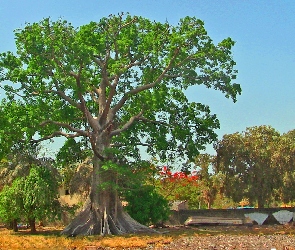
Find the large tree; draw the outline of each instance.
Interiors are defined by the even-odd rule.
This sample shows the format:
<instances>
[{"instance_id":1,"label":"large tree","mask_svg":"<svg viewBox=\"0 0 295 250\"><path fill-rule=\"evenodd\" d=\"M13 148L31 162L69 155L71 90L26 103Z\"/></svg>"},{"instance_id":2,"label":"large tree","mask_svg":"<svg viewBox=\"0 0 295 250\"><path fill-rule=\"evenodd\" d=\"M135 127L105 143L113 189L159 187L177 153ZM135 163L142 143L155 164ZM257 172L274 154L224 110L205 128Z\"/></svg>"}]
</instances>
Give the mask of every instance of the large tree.
<instances>
[{"instance_id":1,"label":"large tree","mask_svg":"<svg viewBox=\"0 0 295 250\"><path fill-rule=\"evenodd\" d=\"M271 201L275 189L278 188L281 182L281 177L283 173L277 166L277 164L274 160L280 140L280 133L270 126L248 127L245 132L224 135L222 139L216 143L215 148L217 153L216 164L217 172L220 172L225 175L225 193L236 202L240 201L244 198L248 198L251 203L257 203L258 207L263 207Z\"/></svg>"},{"instance_id":2,"label":"large tree","mask_svg":"<svg viewBox=\"0 0 295 250\"><path fill-rule=\"evenodd\" d=\"M182 18L176 26L149 20L142 17L119 14L103 18L98 22L91 22L78 28L63 20L52 21L46 18L38 23L27 24L25 28L15 31L17 53L7 52L0 55L0 65L3 69L1 78L16 84L4 86L7 93L7 99L12 103L21 107L20 117L13 116L17 125L23 124L17 134L27 140L38 142L60 136L71 138L85 137L90 143L93 153L93 172L90 196L83 210L63 232L67 235L88 234L129 233L148 229L133 221L124 211L120 204L114 183L116 179L116 168L112 162L121 162L121 158L130 159L140 159L139 145L145 145L149 154L158 156L162 159L173 157L193 157L207 144L216 139L215 129L219 127L219 123L215 115L211 115L208 106L194 102L189 102L184 91L195 85L202 85L219 90L236 102L236 97L241 91L240 86L233 82L237 73L231 50L234 43L229 37L215 45L205 30L203 22L193 17ZM1 128L1 142L6 135L11 142L15 133L7 133Z\"/></svg>"}]
</instances>

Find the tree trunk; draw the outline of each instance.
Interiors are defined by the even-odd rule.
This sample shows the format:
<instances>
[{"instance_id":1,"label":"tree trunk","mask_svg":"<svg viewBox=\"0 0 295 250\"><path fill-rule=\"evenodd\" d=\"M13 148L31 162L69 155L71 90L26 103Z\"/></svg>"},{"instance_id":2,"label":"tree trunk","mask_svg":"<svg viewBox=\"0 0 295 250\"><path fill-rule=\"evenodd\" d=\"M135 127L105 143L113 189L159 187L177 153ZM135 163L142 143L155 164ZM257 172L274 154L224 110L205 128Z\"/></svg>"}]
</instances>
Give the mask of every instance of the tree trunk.
<instances>
[{"instance_id":1,"label":"tree trunk","mask_svg":"<svg viewBox=\"0 0 295 250\"><path fill-rule=\"evenodd\" d=\"M257 206L258 204L258 208L264 208L265 206L265 202L263 197L259 196L258 199L257 204L258 202Z\"/></svg>"},{"instance_id":2,"label":"tree trunk","mask_svg":"<svg viewBox=\"0 0 295 250\"><path fill-rule=\"evenodd\" d=\"M18 228L17 221L18 220L14 219L13 220L11 223L12 228L14 232L18 232Z\"/></svg>"},{"instance_id":3,"label":"tree trunk","mask_svg":"<svg viewBox=\"0 0 295 250\"><path fill-rule=\"evenodd\" d=\"M155 232L155 231L137 222L128 215L123 209L117 193L113 188L112 183L115 184L116 178L115 173L109 170L104 170L101 168L102 162L95 157L93 163L93 176L90 194L85 204L83 209L74 219L62 232L62 234L67 236L88 235L106 235L115 234L113 235L146 232Z\"/></svg>"},{"instance_id":4,"label":"tree trunk","mask_svg":"<svg viewBox=\"0 0 295 250\"><path fill-rule=\"evenodd\" d=\"M36 231L35 218L31 218L33 219L29 219L28 221L31 233L35 233Z\"/></svg>"}]
</instances>

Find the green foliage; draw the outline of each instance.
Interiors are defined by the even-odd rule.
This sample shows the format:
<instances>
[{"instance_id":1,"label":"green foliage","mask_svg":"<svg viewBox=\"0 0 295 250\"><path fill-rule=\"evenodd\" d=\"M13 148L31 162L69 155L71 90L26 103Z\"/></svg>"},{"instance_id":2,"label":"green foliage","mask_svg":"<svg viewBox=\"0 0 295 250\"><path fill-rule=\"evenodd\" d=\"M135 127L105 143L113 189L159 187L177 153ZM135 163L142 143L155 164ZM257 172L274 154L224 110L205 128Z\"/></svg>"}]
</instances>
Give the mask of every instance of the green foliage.
<instances>
[{"instance_id":1,"label":"green foliage","mask_svg":"<svg viewBox=\"0 0 295 250\"><path fill-rule=\"evenodd\" d=\"M226 135L215 146L217 154L216 165L218 171L225 175L224 187L226 194L236 202L238 202L247 197L251 205L257 203L259 208L271 203L273 198L279 193L281 197L285 196L287 201L291 198L287 191L288 187L292 187L293 171L293 167L294 157L293 158L294 143L285 136L281 136L276 130L269 126L261 126L257 127L247 128L245 132Z\"/></svg>"},{"instance_id":2,"label":"green foliage","mask_svg":"<svg viewBox=\"0 0 295 250\"><path fill-rule=\"evenodd\" d=\"M199 195L199 201L206 204L207 208L211 208L217 196L221 197L223 194L223 189L225 178L223 174L221 173L216 173L213 165L214 163L215 157L208 154L199 154L195 159L195 167L197 170L197 174L199 177L199 183L198 181L200 197Z\"/></svg>"},{"instance_id":3,"label":"green foliage","mask_svg":"<svg viewBox=\"0 0 295 250\"><path fill-rule=\"evenodd\" d=\"M80 163L87 158L89 152L85 149L82 141L76 142L76 140L72 138L70 138L65 141L64 145L60 148L56 156L56 165L62 178L62 182L65 188L69 188L71 180L73 179L73 177L77 171L78 165Z\"/></svg>"},{"instance_id":4,"label":"green foliage","mask_svg":"<svg viewBox=\"0 0 295 250\"><path fill-rule=\"evenodd\" d=\"M40 153L43 148L37 144L29 144L21 140L16 142L15 142L11 148L9 153L5 155L5 157L0 160L0 190L6 185L11 186L13 181L17 178L22 177L29 175L30 170L32 166L37 165L46 166L50 170L53 177L57 180L59 180L59 174L54 167L54 161L50 158L44 157L40 158Z\"/></svg>"},{"instance_id":5,"label":"green foliage","mask_svg":"<svg viewBox=\"0 0 295 250\"><path fill-rule=\"evenodd\" d=\"M186 156L193 158L204 145L216 139L215 129L220 126L216 116L211 114L208 106L195 102L189 102L183 92L191 86L202 85L219 90L235 101L241 90L239 85L234 83L237 72L231 50L235 42L229 37L215 45L205 30L203 22L195 17L184 17L175 27L166 23L154 22L142 17L120 14L103 18L98 22L91 22L78 28L73 27L71 23L64 20L51 21L48 17L37 23L28 24L22 29L15 30L16 53L6 52L0 54L0 68L3 68L3 79L14 84L6 84L5 88L8 101L22 108L7 113L7 123L3 128L7 127L16 119L18 134L6 133L7 144L17 138L34 139L50 139L56 136L77 137L86 137L90 141L91 136L99 136L98 131L105 132L107 128L111 128L112 143L122 145L119 152L123 155L135 158L139 157L138 144L146 144L148 153L168 159ZM6 113L9 107L4 105Z\"/></svg>"},{"instance_id":6,"label":"green foliage","mask_svg":"<svg viewBox=\"0 0 295 250\"><path fill-rule=\"evenodd\" d=\"M154 187L150 186L143 185L143 186L124 192L123 194L128 204L126 207L126 209L130 216L139 222L146 225L157 225L162 223L168 219L170 210L169 208L168 201L165 199L155 191Z\"/></svg>"},{"instance_id":7,"label":"green foliage","mask_svg":"<svg viewBox=\"0 0 295 250\"><path fill-rule=\"evenodd\" d=\"M34 130L32 127L32 122L33 120L28 113L29 105L27 106L19 100L8 101L8 100L2 98L0 106L0 115L1 119L0 130L0 159L4 158L8 154L11 152L11 148L18 142L24 143L25 139L25 134L28 138L34 135Z\"/></svg>"},{"instance_id":8,"label":"green foliage","mask_svg":"<svg viewBox=\"0 0 295 250\"><path fill-rule=\"evenodd\" d=\"M0 194L0 218L7 222L11 221L15 219L24 221L31 220L37 220L54 219L60 214L59 203L57 199L58 192L57 188L58 188L57 184L54 179L51 172L46 167L34 166L30 170L30 172L28 176L14 180L11 186L5 186Z\"/></svg>"},{"instance_id":9,"label":"green foliage","mask_svg":"<svg viewBox=\"0 0 295 250\"><path fill-rule=\"evenodd\" d=\"M23 195L23 211L27 218L34 218L40 220L46 218L51 219L58 215L58 204L57 198L58 190L58 186L53 177L49 169L45 167L35 166L30 169L30 172L28 176L24 178Z\"/></svg>"},{"instance_id":10,"label":"green foliage","mask_svg":"<svg viewBox=\"0 0 295 250\"><path fill-rule=\"evenodd\" d=\"M66 140L64 144L59 150L56 156L56 161L58 166L62 168L63 166L67 166L75 163L80 162L86 158L86 152L84 152L82 146L83 148L82 142L76 142L76 140L72 138L70 138Z\"/></svg>"},{"instance_id":11,"label":"green foliage","mask_svg":"<svg viewBox=\"0 0 295 250\"><path fill-rule=\"evenodd\" d=\"M166 165L162 169L158 169L157 177L156 175L152 183L156 191L171 203L175 201L187 201L190 208L194 208L199 207L199 200L200 202L199 195L200 195L199 178L195 173L183 168L184 171L176 172L178 171L172 172Z\"/></svg>"},{"instance_id":12,"label":"green foliage","mask_svg":"<svg viewBox=\"0 0 295 250\"><path fill-rule=\"evenodd\" d=\"M272 160L276 166L280 175L280 183L276 190L276 194L274 196L278 201L282 201L284 203L288 203L294 201L295 195L293 191L295 187L295 173L294 169L295 163L295 129L281 135L280 140L276 147L276 151L272 158Z\"/></svg>"},{"instance_id":13,"label":"green foliage","mask_svg":"<svg viewBox=\"0 0 295 250\"><path fill-rule=\"evenodd\" d=\"M224 209L235 208L239 206L239 204L238 203L233 201L231 198L227 197L223 194L220 193L215 196L214 201L212 205L212 208L217 209Z\"/></svg>"},{"instance_id":14,"label":"green foliage","mask_svg":"<svg viewBox=\"0 0 295 250\"><path fill-rule=\"evenodd\" d=\"M3 222L8 223L12 222L14 220L20 220L23 216L22 212L23 202L23 179L19 178L14 181L10 187L9 186L5 186L0 193L0 217Z\"/></svg>"},{"instance_id":15,"label":"green foliage","mask_svg":"<svg viewBox=\"0 0 295 250\"><path fill-rule=\"evenodd\" d=\"M0 111L4 122L0 124L0 134L1 152L4 156L18 139L28 142L39 142L61 136L77 140L84 137L94 156L92 178L106 186L111 186L114 191L129 178L129 174L138 169L132 167L129 173L126 169L133 164L126 164L126 160L141 163L141 157L139 146L145 146L147 153L162 160L188 159L192 160L207 144L216 140L217 136L214 130L219 128L219 122L215 114L211 114L210 109L207 105L189 101L185 94L188 89L200 85L220 91L235 102L241 91L240 85L235 82L237 72L232 55L232 48L235 42L230 38L226 38L215 45L205 29L203 22L195 17L185 17L174 26L127 14L120 14L109 16L77 28L65 20L52 21L49 17L37 23L29 23L22 29L15 30L16 53L6 52L0 54L1 82L7 96L0 106ZM97 183L93 183L91 190L95 193L89 197L98 199L101 188L96 187ZM64 156L65 147L61 150L60 159L68 164L73 160ZM26 205L28 209L35 204L32 199L28 199ZM75 148L74 141L66 141ZM76 152L72 151L70 155L77 157ZM111 160L115 165L109 164ZM97 200L92 204L98 204Z\"/></svg>"}]
</instances>

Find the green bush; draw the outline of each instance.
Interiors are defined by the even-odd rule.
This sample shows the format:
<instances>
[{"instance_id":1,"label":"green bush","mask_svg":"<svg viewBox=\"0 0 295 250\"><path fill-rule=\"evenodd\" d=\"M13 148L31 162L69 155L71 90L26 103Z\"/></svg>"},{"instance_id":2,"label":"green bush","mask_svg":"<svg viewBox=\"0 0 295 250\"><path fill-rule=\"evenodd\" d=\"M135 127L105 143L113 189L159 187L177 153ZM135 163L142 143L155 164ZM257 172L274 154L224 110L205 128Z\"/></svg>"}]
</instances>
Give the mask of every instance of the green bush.
<instances>
[{"instance_id":1,"label":"green bush","mask_svg":"<svg viewBox=\"0 0 295 250\"><path fill-rule=\"evenodd\" d=\"M156 225L156 226L161 224L168 219L170 211L169 205L167 200L162 196L156 192L153 186L142 186L128 191L124 194L125 198L128 203L126 207L126 211L128 212L131 217L140 223L146 225Z\"/></svg>"}]
</instances>

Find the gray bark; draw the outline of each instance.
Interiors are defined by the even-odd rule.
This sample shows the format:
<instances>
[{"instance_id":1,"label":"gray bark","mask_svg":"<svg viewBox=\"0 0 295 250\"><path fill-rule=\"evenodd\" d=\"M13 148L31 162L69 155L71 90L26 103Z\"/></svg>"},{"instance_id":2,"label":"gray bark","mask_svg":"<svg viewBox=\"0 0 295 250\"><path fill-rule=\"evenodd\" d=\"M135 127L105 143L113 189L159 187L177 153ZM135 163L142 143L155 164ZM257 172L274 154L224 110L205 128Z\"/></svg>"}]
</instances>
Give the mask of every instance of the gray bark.
<instances>
[{"instance_id":1,"label":"gray bark","mask_svg":"<svg viewBox=\"0 0 295 250\"><path fill-rule=\"evenodd\" d=\"M116 235L120 234L141 233L155 233L156 231L137 222L133 219L124 211L116 191L110 186L105 187L107 188L101 188L100 184L107 182L115 182L116 180L115 176L109 171L101 169L102 162L96 157L94 157L93 166L93 176L90 194L86 202L82 211L74 219L62 232L62 234L67 236L88 235L108 235L112 234Z\"/></svg>"}]
</instances>

